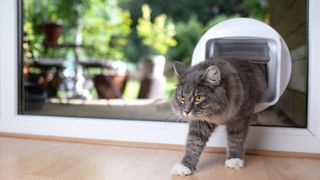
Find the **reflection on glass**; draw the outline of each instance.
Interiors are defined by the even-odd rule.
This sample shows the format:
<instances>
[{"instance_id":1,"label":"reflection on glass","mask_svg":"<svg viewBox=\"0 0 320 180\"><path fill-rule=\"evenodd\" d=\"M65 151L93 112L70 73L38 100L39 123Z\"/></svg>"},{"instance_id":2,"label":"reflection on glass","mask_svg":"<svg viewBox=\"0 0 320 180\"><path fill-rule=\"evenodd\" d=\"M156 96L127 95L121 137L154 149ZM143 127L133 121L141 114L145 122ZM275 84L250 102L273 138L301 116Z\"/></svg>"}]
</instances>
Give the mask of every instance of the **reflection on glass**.
<instances>
[{"instance_id":1,"label":"reflection on glass","mask_svg":"<svg viewBox=\"0 0 320 180\"><path fill-rule=\"evenodd\" d=\"M284 94L276 105L258 114L254 124L261 125L306 127L306 120L307 103L306 93L307 81L307 20L306 1L296 1L292 2L269 0L255 0L251 1L241 0L226 2L207 0L200 3L190 0L183 0L184 3L172 2L163 3L159 1L149 0L140 1L108 0L80 0L76 1L54 0L23 0L23 59L21 59L23 77L22 100L23 108L21 114L87 117L167 121L180 121L172 114L170 106L170 99L174 91L176 81L171 65L173 60L182 61L190 64L193 49L201 36L208 28L224 20L234 17L252 17L268 23L280 33L287 43L291 53L293 66L292 76L288 87Z\"/></svg>"}]
</instances>

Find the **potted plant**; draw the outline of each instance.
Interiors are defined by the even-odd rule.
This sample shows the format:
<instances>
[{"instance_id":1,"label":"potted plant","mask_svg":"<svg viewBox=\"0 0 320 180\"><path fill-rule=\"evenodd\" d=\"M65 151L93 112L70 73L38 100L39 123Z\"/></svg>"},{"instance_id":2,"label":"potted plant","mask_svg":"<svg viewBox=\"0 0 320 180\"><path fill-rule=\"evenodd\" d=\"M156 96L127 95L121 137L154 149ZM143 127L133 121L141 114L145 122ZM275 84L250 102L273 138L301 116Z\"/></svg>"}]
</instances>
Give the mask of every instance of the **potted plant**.
<instances>
[{"instance_id":1,"label":"potted plant","mask_svg":"<svg viewBox=\"0 0 320 180\"><path fill-rule=\"evenodd\" d=\"M48 21L48 22L43 23L43 25L42 25L45 36L45 38L43 42L45 46L56 46L59 38L63 30L63 27L61 23L56 22L52 22Z\"/></svg>"},{"instance_id":2,"label":"potted plant","mask_svg":"<svg viewBox=\"0 0 320 180\"><path fill-rule=\"evenodd\" d=\"M24 16L26 21L25 26L29 21L32 27L29 31L38 35L39 34L44 33L44 38L43 43L46 45L57 45L57 42L63 30L64 29L69 30L77 28L78 24L78 20L86 10L90 4L85 0L79 0L75 1L69 0L67 1L63 0L47 1L29 0L24 2L25 13Z\"/></svg>"},{"instance_id":3,"label":"potted plant","mask_svg":"<svg viewBox=\"0 0 320 180\"><path fill-rule=\"evenodd\" d=\"M143 78L142 76L140 91L138 97L141 98L157 99L161 99L165 97L165 87L166 81L163 73L165 65L165 57L170 47L174 46L177 44L174 38L175 32L175 28L174 24L167 21L167 17L164 13L155 17L154 21L151 20L151 10L148 5L144 4L142 7L142 17L138 19L137 32L139 36L142 40L143 44L149 47L151 51L151 56L143 58Z\"/></svg>"}]
</instances>

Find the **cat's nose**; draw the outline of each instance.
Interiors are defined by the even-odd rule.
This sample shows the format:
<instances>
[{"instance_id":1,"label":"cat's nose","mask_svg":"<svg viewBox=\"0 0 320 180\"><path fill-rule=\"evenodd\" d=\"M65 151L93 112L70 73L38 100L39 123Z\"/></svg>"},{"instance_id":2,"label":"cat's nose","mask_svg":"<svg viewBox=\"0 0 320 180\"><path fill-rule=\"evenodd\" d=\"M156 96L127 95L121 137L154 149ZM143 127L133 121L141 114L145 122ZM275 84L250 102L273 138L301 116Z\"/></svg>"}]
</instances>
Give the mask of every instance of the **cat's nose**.
<instances>
[{"instance_id":1,"label":"cat's nose","mask_svg":"<svg viewBox=\"0 0 320 180\"><path fill-rule=\"evenodd\" d=\"M187 116L189 116L187 115L191 112L189 111L184 111L183 114Z\"/></svg>"},{"instance_id":2,"label":"cat's nose","mask_svg":"<svg viewBox=\"0 0 320 180\"><path fill-rule=\"evenodd\" d=\"M192 103L188 102L185 102L184 109L183 110L184 112L182 113L186 116L188 116L188 115L191 111L192 107Z\"/></svg>"}]
</instances>

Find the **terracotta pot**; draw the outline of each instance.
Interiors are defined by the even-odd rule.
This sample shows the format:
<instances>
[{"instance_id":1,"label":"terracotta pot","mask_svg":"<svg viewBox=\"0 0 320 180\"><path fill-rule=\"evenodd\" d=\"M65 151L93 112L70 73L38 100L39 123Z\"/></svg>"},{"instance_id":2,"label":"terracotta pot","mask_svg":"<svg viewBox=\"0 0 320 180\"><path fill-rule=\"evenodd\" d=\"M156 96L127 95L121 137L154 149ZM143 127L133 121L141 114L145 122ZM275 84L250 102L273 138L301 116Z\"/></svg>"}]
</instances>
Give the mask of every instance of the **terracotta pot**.
<instances>
[{"instance_id":1,"label":"terracotta pot","mask_svg":"<svg viewBox=\"0 0 320 180\"><path fill-rule=\"evenodd\" d=\"M63 30L63 26L57 23L51 22L49 23L44 23L43 25L43 29L45 34L44 45L47 46L56 46L59 38Z\"/></svg>"},{"instance_id":2,"label":"terracotta pot","mask_svg":"<svg viewBox=\"0 0 320 180\"><path fill-rule=\"evenodd\" d=\"M127 79L127 76L119 75L107 75L99 74L94 77L94 84L98 94L99 98L111 99L114 98L122 98L122 94L125 88L126 83Z\"/></svg>"}]
</instances>

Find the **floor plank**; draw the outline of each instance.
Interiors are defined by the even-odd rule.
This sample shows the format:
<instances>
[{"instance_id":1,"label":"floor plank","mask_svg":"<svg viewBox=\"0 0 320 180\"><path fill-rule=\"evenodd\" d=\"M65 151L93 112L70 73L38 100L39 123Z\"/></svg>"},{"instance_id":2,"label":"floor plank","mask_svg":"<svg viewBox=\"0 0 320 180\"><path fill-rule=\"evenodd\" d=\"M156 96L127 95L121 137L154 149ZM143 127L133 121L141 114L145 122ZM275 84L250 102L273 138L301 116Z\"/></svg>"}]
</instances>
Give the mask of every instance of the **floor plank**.
<instances>
[{"instance_id":1,"label":"floor plank","mask_svg":"<svg viewBox=\"0 0 320 180\"><path fill-rule=\"evenodd\" d=\"M205 153L201 156L200 162L194 175L186 177L179 177L170 175L170 170L173 165L181 159L183 151L175 151L154 149L132 148L74 143L47 141L0 137L0 179L17 180L23 179L42 180L108 180L164 180L168 179L179 180L209 180L214 179L235 180L280 180L284 179L297 180L315 180L320 178L320 159L305 159L278 157L272 157L248 155L246 158L246 166L240 170L236 170L228 169L223 166L224 162L224 154Z\"/></svg>"}]
</instances>

